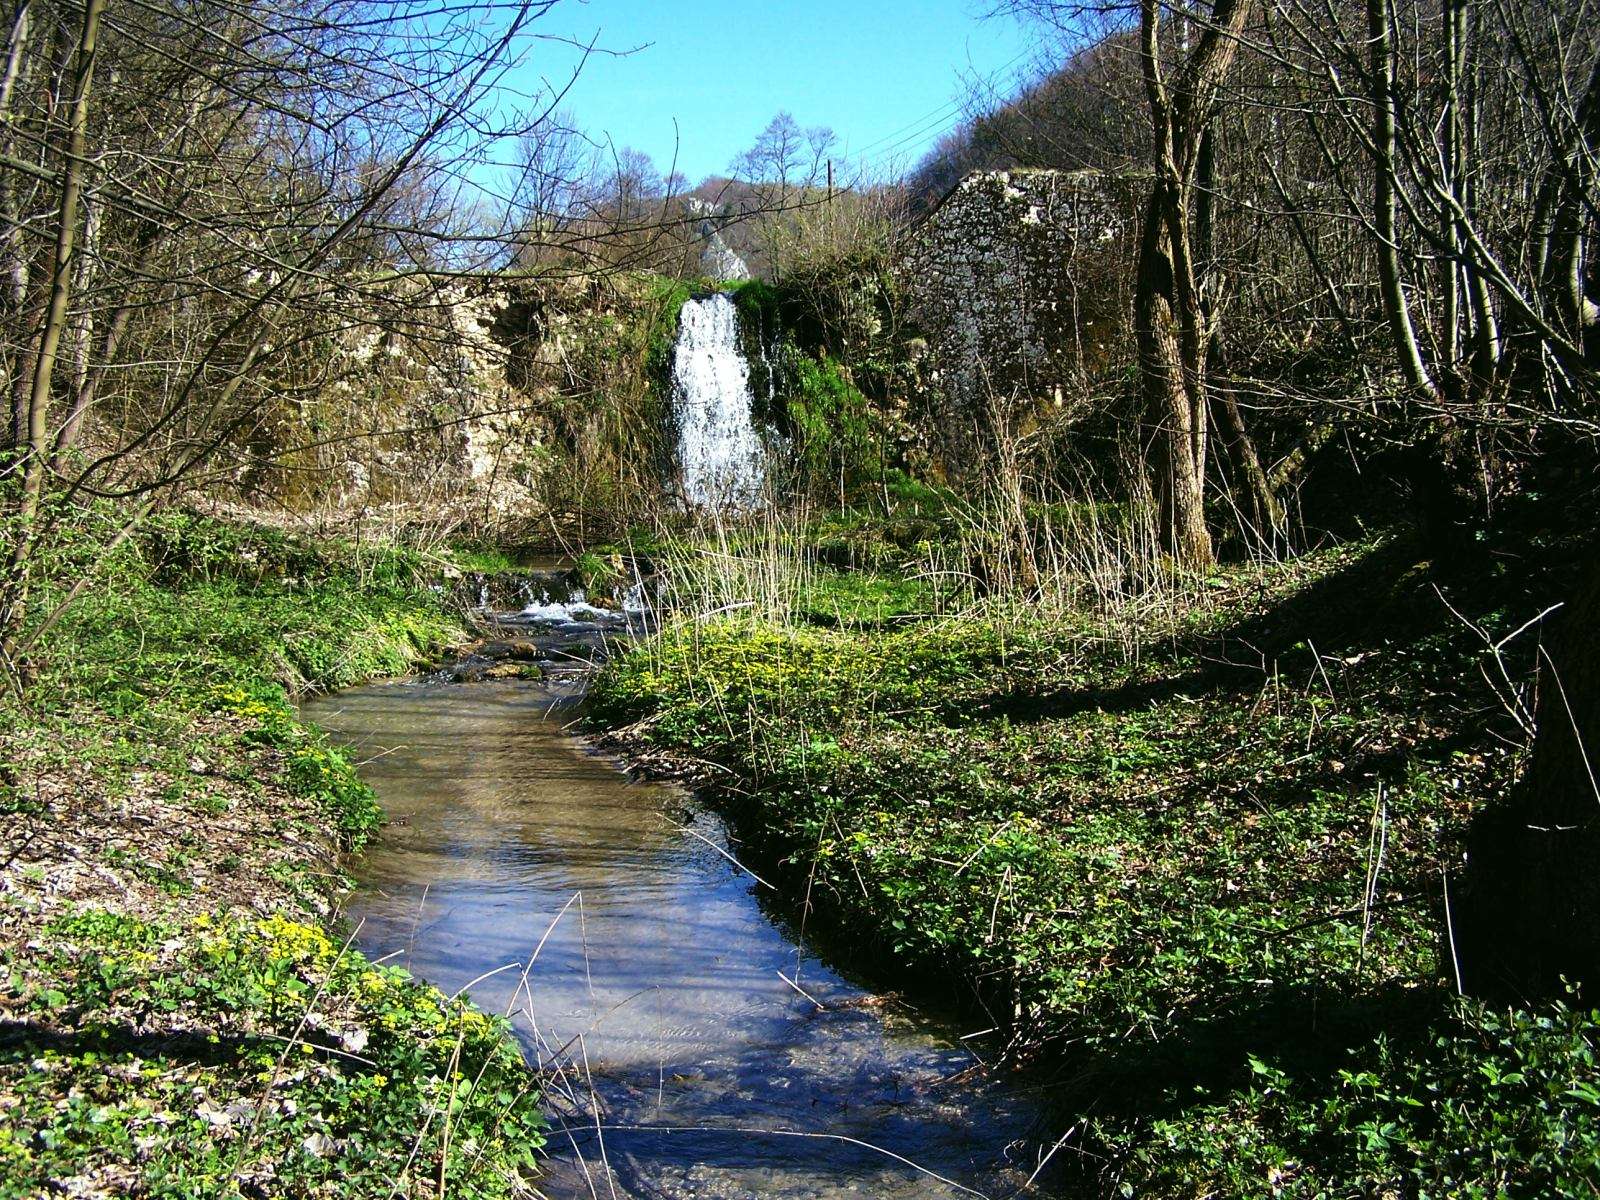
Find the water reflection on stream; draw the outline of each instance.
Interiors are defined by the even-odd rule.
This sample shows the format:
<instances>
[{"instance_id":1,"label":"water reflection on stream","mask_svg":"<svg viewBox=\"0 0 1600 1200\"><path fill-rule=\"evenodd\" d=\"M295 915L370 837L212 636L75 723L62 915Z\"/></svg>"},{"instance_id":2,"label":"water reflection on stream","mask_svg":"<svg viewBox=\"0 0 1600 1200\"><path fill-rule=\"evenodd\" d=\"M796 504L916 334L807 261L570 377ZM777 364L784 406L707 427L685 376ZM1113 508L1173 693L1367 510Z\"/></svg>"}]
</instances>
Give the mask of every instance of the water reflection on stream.
<instances>
[{"instance_id":1,"label":"water reflection on stream","mask_svg":"<svg viewBox=\"0 0 1600 1200\"><path fill-rule=\"evenodd\" d=\"M1032 1099L969 1070L976 1061L952 1033L911 1018L808 956L761 910L754 882L714 849L729 845L721 823L669 787L634 783L571 741L546 711L571 695L574 684L409 682L363 688L308 703L305 713L353 747L393 821L356 867L361 886L348 907L368 956L387 955L449 992L467 985L481 1007L511 1009L521 969L479 978L505 964L526 962L542 940L515 1023L532 1057L563 1062L569 1092L544 1189L550 1197L928 1197L1014 1194L1038 1158ZM885 1154L842 1138L868 1142L947 1178L944 1183ZM821 1004L821 1010L780 977L781 970Z\"/></svg>"}]
</instances>

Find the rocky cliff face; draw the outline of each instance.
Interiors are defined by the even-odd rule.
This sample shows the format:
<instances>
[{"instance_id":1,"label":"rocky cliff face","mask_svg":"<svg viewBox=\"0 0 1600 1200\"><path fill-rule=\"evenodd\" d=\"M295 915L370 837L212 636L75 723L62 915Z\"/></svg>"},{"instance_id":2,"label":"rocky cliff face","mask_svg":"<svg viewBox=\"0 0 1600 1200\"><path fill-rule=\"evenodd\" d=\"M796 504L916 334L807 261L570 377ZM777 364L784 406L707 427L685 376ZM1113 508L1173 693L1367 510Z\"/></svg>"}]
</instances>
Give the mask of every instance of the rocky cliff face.
<instances>
[{"instance_id":1,"label":"rocky cliff face","mask_svg":"<svg viewBox=\"0 0 1600 1200\"><path fill-rule=\"evenodd\" d=\"M726 208L697 198L691 198L685 202L685 208L689 215L698 219L695 231L700 243L699 274L706 279L733 282L752 278L749 266L728 244L721 231L731 217Z\"/></svg>"},{"instance_id":2,"label":"rocky cliff face","mask_svg":"<svg viewBox=\"0 0 1600 1200\"><path fill-rule=\"evenodd\" d=\"M941 395L952 418L951 438L983 437L1041 405L1062 408L1084 393L1083 382L1125 333L1129 306L1125 282L1136 222L1135 191L1130 181L1096 172L1018 171L974 172L953 189L917 230L904 270L909 315L928 340L928 381Z\"/></svg>"},{"instance_id":3,"label":"rocky cliff face","mask_svg":"<svg viewBox=\"0 0 1600 1200\"><path fill-rule=\"evenodd\" d=\"M415 290L375 309L327 340L319 387L275 408L252 434L234 483L241 500L296 509L395 514L493 529L565 519L588 506L614 502L619 481L649 484L654 471L652 439L665 423L653 409L649 345L672 302L657 281L633 275L587 280L504 276L405 285Z\"/></svg>"}]
</instances>

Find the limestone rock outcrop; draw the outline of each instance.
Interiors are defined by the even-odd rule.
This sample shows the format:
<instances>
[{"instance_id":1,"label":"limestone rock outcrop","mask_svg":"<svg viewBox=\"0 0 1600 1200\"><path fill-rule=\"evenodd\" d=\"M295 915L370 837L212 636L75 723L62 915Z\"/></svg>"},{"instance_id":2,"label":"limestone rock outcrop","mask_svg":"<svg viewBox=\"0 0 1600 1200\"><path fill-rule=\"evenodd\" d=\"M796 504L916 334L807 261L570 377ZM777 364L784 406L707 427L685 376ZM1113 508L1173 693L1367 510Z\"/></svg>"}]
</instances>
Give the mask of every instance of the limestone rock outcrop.
<instances>
[{"instance_id":1,"label":"limestone rock outcrop","mask_svg":"<svg viewBox=\"0 0 1600 1200\"><path fill-rule=\"evenodd\" d=\"M1096 171L1011 170L973 172L953 189L919 225L903 268L911 319L928 340L928 377L959 429L950 431L956 439L1038 405L1063 406L1084 392L1079 385L1125 333L1130 302L1128 262L1136 229L1137 190L1132 180Z\"/></svg>"}]
</instances>

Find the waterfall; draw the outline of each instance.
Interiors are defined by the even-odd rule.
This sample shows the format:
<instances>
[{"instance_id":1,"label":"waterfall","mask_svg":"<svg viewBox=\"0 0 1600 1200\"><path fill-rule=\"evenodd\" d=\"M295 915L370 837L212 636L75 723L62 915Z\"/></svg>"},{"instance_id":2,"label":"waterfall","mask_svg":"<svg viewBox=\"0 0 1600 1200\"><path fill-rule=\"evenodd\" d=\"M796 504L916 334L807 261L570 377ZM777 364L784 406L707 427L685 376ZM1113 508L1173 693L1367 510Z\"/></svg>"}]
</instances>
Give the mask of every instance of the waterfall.
<instances>
[{"instance_id":1,"label":"waterfall","mask_svg":"<svg viewBox=\"0 0 1600 1200\"><path fill-rule=\"evenodd\" d=\"M749 370L739 344L737 310L729 295L719 293L688 301L682 308L672 364L672 391L679 436L678 455L684 501L691 508L716 510L749 507L758 501L765 478L765 449L752 421Z\"/></svg>"}]
</instances>

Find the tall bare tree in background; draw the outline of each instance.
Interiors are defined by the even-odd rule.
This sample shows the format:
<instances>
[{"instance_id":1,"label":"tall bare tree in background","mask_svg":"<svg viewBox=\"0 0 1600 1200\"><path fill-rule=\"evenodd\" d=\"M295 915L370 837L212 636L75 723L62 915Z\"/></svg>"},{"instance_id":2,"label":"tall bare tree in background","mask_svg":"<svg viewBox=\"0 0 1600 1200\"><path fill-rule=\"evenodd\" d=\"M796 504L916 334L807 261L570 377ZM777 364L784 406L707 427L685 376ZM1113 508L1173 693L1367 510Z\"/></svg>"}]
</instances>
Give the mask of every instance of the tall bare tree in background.
<instances>
[{"instance_id":1,"label":"tall bare tree in background","mask_svg":"<svg viewBox=\"0 0 1600 1200\"><path fill-rule=\"evenodd\" d=\"M833 131L825 126L803 128L787 110L778 112L748 149L737 156L729 167L734 182L749 187L754 208L766 214L779 214L761 221L759 228L769 270L776 279L782 275L785 256L795 239L793 235L794 217L809 207L829 204L834 197L835 183L830 156L839 141Z\"/></svg>"},{"instance_id":2,"label":"tall bare tree in background","mask_svg":"<svg viewBox=\"0 0 1600 1200\"><path fill-rule=\"evenodd\" d=\"M1212 232L1216 188L1214 130L1243 34L1255 11L1254 0L1216 0L1210 7L1142 0L1133 9L1024 0L1005 9L1041 19L1060 32L1075 57L1081 57L1086 30L1103 41L1133 36L1149 125L1148 164L1152 178L1138 236L1133 319L1142 392L1154 430L1163 540L1176 561L1195 568L1210 565L1214 552L1205 510L1214 403L1225 409L1229 440L1259 536L1273 537L1283 518L1232 392L1214 390L1211 377L1214 347L1219 343L1227 282L1217 268Z\"/></svg>"},{"instance_id":3,"label":"tall bare tree in background","mask_svg":"<svg viewBox=\"0 0 1600 1200\"><path fill-rule=\"evenodd\" d=\"M1218 0L1191 48L1186 30L1175 53L1166 43L1159 0L1142 0L1139 12L1139 55L1154 136L1155 178L1140 234L1134 320L1144 392L1156 418L1164 459L1160 476L1164 535L1175 558L1189 566L1208 566L1214 551L1204 512L1210 413L1208 363L1220 316L1219 280L1202 248L1209 238L1196 232L1209 227L1213 184L1212 122L1216 119L1219 94L1237 52L1239 35L1250 16L1253 0Z\"/></svg>"},{"instance_id":4,"label":"tall bare tree in background","mask_svg":"<svg viewBox=\"0 0 1600 1200\"><path fill-rule=\"evenodd\" d=\"M309 348L347 328L355 311L404 325L429 309L438 286L457 269L496 264L505 258L504 229L465 225L463 167L499 139L522 134L549 119L548 106L506 117L484 101L527 47L532 25L556 0L450 7L414 0L392 5L353 0L210 0L197 4L135 4L112 0L16 0L9 24L0 93L0 250L8 283L0 306L0 371L13 405L4 467L8 569L0 583L0 655L8 670L54 616L34 613L33 560L57 513L95 498L129 500L129 525L181 485L217 468L218 451L242 445L295 387Z\"/></svg>"}]
</instances>

